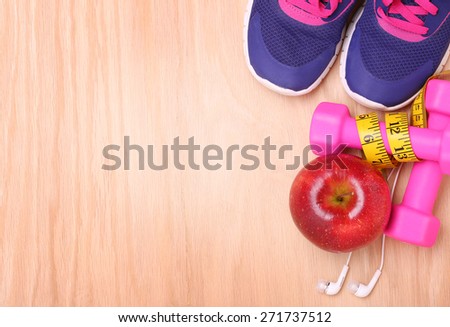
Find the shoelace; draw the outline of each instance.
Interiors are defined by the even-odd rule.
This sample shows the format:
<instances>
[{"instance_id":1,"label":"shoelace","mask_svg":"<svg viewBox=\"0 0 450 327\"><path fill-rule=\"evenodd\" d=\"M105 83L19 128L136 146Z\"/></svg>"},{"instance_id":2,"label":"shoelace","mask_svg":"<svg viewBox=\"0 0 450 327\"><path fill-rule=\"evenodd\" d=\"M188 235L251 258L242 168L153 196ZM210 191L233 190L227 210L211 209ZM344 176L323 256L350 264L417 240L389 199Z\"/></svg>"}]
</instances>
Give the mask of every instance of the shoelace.
<instances>
[{"instance_id":1,"label":"shoelace","mask_svg":"<svg viewBox=\"0 0 450 327\"><path fill-rule=\"evenodd\" d=\"M438 12L438 7L431 3L431 0L415 0L416 5L406 5L400 0L383 0L383 3L388 6L387 15L380 6L378 7L377 12L380 17L392 25L400 29L416 34L425 35L429 30L418 16L431 14L435 16ZM403 19L392 17L395 14L400 15Z\"/></svg>"},{"instance_id":2,"label":"shoelace","mask_svg":"<svg viewBox=\"0 0 450 327\"><path fill-rule=\"evenodd\" d=\"M287 0L292 4L297 7L317 17L322 18L326 18L330 16L334 13L338 6L343 0ZM327 4L329 5L327 9Z\"/></svg>"}]
</instances>

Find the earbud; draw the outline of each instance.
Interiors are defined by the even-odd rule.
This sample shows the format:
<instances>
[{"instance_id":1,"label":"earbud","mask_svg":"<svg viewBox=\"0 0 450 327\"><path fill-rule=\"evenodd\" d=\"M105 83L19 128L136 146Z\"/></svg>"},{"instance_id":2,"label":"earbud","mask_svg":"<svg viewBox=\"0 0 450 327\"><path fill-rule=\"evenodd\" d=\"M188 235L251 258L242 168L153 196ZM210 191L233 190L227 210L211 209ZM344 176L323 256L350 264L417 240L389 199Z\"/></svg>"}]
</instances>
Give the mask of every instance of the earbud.
<instances>
[{"instance_id":1,"label":"earbud","mask_svg":"<svg viewBox=\"0 0 450 327\"><path fill-rule=\"evenodd\" d=\"M319 281L317 285L317 289L320 293L324 293L328 295L335 295L339 293L345 280L349 267L347 263L343 268L336 282L323 281Z\"/></svg>"},{"instance_id":2,"label":"earbud","mask_svg":"<svg viewBox=\"0 0 450 327\"><path fill-rule=\"evenodd\" d=\"M349 283L348 287L349 291L358 297L362 297L360 298L367 297L371 293L379 279L382 273L380 269L378 269L370 281L368 285L367 285L353 281Z\"/></svg>"}]
</instances>

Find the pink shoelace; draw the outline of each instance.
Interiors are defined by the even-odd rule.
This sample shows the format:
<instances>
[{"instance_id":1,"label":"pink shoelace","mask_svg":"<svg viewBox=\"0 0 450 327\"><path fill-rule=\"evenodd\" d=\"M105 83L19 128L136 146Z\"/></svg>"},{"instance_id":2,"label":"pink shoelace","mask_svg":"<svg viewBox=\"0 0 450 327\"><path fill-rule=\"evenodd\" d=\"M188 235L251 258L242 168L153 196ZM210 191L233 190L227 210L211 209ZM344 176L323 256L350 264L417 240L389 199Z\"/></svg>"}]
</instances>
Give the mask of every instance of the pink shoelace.
<instances>
[{"instance_id":1,"label":"pink shoelace","mask_svg":"<svg viewBox=\"0 0 450 327\"><path fill-rule=\"evenodd\" d=\"M304 0L288 0L291 4L317 17L322 18L326 18L330 16L334 13L338 6L343 0L308 0L310 1ZM327 4L329 4L329 8L327 10Z\"/></svg>"},{"instance_id":2,"label":"pink shoelace","mask_svg":"<svg viewBox=\"0 0 450 327\"><path fill-rule=\"evenodd\" d=\"M438 7L431 3L431 0L415 0L416 5L406 5L400 0L383 0L383 3L388 6L387 15L380 6L377 10L378 15L384 20L394 26L402 30L421 35L425 35L429 30L418 16L431 14L435 16L438 12ZM399 15L405 19L396 18L391 16L393 14Z\"/></svg>"}]
</instances>

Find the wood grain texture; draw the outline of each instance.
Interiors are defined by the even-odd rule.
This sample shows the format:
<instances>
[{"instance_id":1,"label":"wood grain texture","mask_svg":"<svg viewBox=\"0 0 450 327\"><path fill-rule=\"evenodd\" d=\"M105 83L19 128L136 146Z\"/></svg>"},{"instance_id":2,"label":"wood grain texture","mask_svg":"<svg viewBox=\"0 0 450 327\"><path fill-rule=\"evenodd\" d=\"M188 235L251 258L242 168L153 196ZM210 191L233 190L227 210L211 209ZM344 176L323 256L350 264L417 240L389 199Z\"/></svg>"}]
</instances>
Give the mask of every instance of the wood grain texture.
<instances>
[{"instance_id":1,"label":"wood grain texture","mask_svg":"<svg viewBox=\"0 0 450 327\"><path fill-rule=\"evenodd\" d=\"M264 88L252 78L245 65L242 46L242 29L246 0L224 1L85 1L44 1L0 0L0 145L2 152L0 163L0 305L79 306L339 306L450 305L450 179L446 177L434 213L443 220L441 231L435 248L425 249L388 240L385 271L373 295L362 301L345 291L334 298L316 293L314 286L319 278L334 279L341 269L346 255L334 255L315 248L302 237L291 220L288 205L288 191L296 172L285 170L280 160L278 169L198 171L169 169L165 171L137 170L102 171L102 148L109 144L123 145L123 136L129 135L133 144L170 145L178 135L183 142L193 135L200 145L261 144L268 135L276 145L291 144L298 150L307 145L310 118L316 105L323 100L347 103L355 113L367 111L346 95L339 81L337 64L317 90L307 96L291 98L278 95ZM368 282L379 261L379 241L354 254L349 278ZM400 200L408 176L405 171L395 201Z\"/></svg>"}]
</instances>

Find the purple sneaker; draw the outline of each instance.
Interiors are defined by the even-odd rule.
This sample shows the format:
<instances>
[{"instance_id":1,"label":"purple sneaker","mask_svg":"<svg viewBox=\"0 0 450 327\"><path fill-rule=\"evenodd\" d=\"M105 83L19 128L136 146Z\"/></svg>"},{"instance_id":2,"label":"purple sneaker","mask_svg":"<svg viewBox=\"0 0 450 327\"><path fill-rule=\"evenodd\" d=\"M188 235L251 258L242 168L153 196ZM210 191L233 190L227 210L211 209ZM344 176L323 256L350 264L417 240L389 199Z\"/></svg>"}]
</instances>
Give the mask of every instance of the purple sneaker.
<instances>
[{"instance_id":1,"label":"purple sneaker","mask_svg":"<svg viewBox=\"0 0 450 327\"><path fill-rule=\"evenodd\" d=\"M450 29L450 20L449 15L450 1L446 0L368 0L348 29L343 48L340 73L344 87L350 96L363 105L377 109L386 110L396 110L408 104L413 99L430 76L441 71L445 64L449 55Z\"/></svg>"},{"instance_id":2,"label":"purple sneaker","mask_svg":"<svg viewBox=\"0 0 450 327\"><path fill-rule=\"evenodd\" d=\"M355 0L250 0L245 18L244 41L244 46L248 67L257 80L269 88L279 93L287 95L301 95L309 92L319 85L332 66L340 49L347 21L354 8L361 1Z\"/></svg>"}]
</instances>

